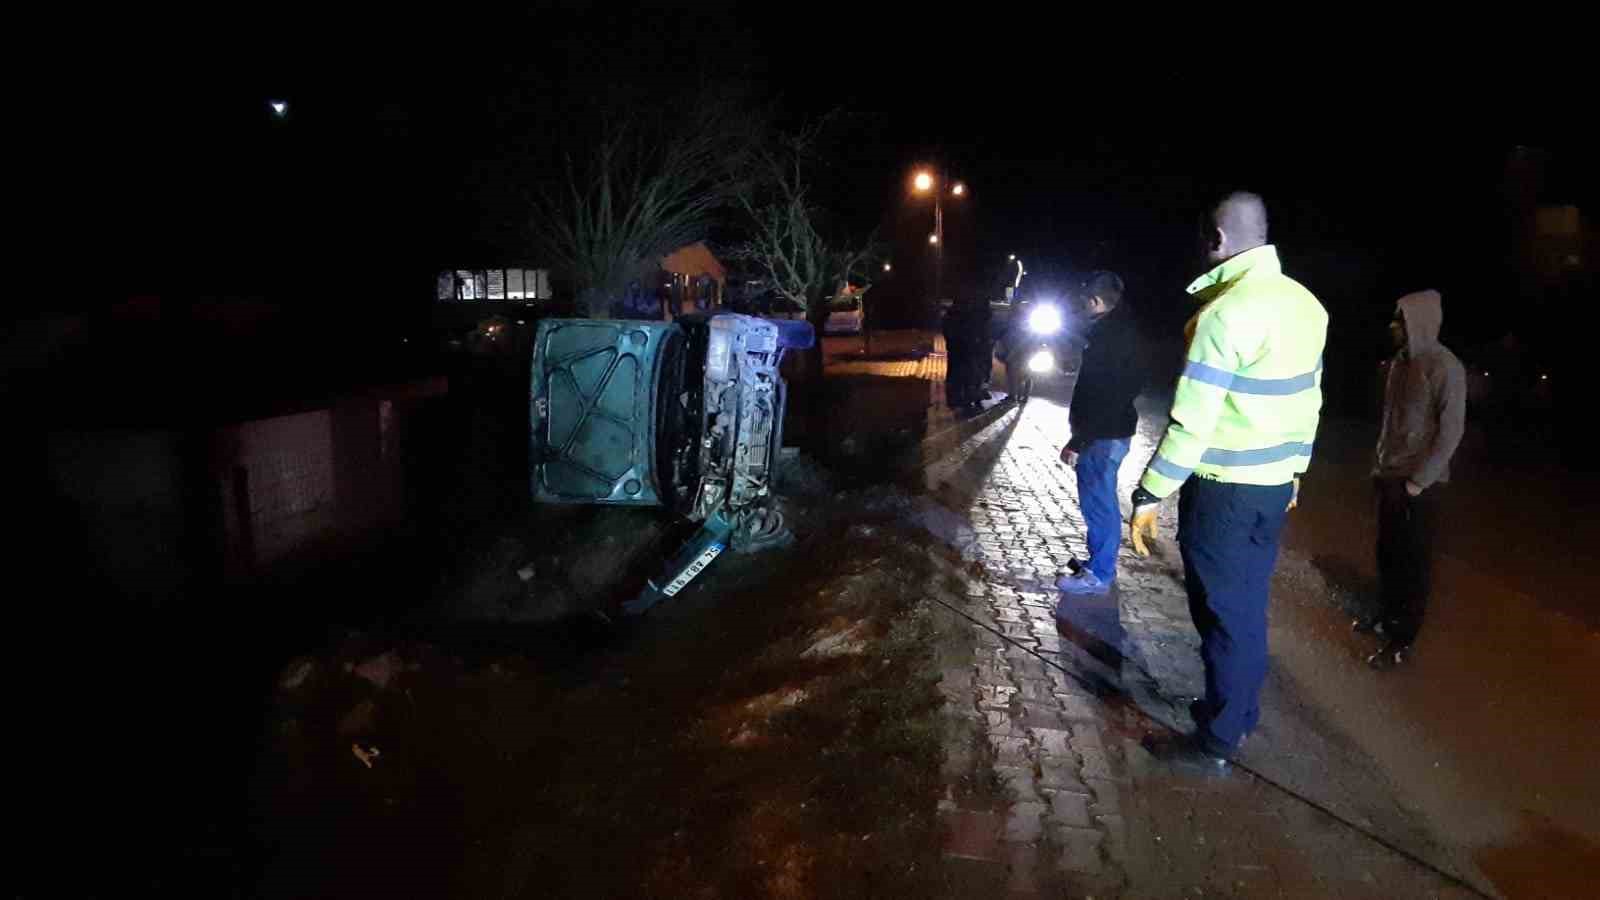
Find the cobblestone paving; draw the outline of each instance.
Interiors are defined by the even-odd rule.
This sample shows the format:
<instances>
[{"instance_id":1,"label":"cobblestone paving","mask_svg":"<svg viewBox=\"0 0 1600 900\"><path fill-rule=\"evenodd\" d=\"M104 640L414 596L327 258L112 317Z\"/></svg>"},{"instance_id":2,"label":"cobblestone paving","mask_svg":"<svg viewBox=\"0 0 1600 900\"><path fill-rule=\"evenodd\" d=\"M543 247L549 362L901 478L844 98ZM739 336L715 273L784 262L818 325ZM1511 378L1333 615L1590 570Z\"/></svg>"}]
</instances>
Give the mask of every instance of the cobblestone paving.
<instances>
[{"instance_id":1,"label":"cobblestone paving","mask_svg":"<svg viewBox=\"0 0 1600 900\"><path fill-rule=\"evenodd\" d=\"M924 526L960 551L971 575L962 585L933 586L932 595L963 614L971 645L943 648L943 690L953 713L947 745L947 791L939 807L948 827L947 861L979 885L1004 884L1009 896L1140 897L1198 896L1468 896L1285 793L1239 772L1210 779L1169 770L1138 747L1142 735L1191 726L1186 701L1204 689L1197 637L1188 616L1175 545L1145 561L1124 548L1116 592L1104 602L1076 604L1067 623L1056 622L1054 579L1084 547L1074 476L1056 457L1067 432L1065 406L1038 398L1019 412L1011 412L923 471L928 500L922 512ZM1165 422L1145 420L1120 475L1122 497L1129 495ZM1350 803L1403 825L1409 821L1385 792L1353 789ZM1339 757L1312 734L1294 745L1308 766ZM1170 541L1176 504L1169 502L1161 528Z\"/></svg>"},{"instance_id":2,"label":"cobblestone paving","mask_svg":"<svg viewBox=\"0 0 1600 900\"><path fill-rule=\"evenodd\" d=\"M919 469L942 459L969 435L999 414L1005 376L1004 366L994 362L991 373L992 398L985 402L981 411L953 410L946 404L945 385L948 357L943 336L931 331L906 330L881 333L874 340L874 352L881 352L883 358L863 357L855 338L828 337L825 349L828 354L827 371L830 377L868 376L922 381L926 384L927 396L921 443L909 449L905 458L891 468Z\"/></svg>"}]
</instances>

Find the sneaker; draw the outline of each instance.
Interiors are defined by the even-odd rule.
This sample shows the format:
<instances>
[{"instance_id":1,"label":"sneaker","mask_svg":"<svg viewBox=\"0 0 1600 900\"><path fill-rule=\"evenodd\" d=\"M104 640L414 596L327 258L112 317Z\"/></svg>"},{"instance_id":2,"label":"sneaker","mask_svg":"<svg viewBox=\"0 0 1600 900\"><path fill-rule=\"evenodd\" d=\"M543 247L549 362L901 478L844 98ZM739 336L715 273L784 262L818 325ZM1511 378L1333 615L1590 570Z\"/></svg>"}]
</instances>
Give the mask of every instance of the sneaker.
<instances>
[{"instance_id":1,"label":"sneaker","mask_svg":"<svg viewBox=\"0 0 1600 900\"><path fill-rule=\"evenodd\" d=\"M1100 596L1108 593L1113 581L1103 581L1087 568L1080 568L1077 573L1059 578L1056 582L1056 588L1064 594L1079 596Z\"/></svg>"},{"instance_id":2,"label":"sneaker","mask_svg":"<svg viewBox=\"0 0 1600 900\"><path fill-rule=\"evenodd\" d=\"M1404 644L1394 641L1389 641L1381 649L1367 658L1367 664L1376 670L1384 671L1398 667L1409 661L1413 652L1411 644Z\"/></svg>"}]
</instances>

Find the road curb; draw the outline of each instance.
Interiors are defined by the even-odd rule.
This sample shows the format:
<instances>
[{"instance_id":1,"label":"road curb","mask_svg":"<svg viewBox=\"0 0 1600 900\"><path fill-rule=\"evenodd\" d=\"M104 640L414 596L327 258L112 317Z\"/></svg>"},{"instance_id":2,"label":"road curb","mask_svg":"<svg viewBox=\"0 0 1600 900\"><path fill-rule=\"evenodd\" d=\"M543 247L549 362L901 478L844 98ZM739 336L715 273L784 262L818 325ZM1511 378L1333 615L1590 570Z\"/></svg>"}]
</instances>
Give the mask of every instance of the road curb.
<instances>
[{"instance_id":1,"label":"road curb","mask_svg":"<svg viewBox=\"0 0 1600 900\"><path fill-rule=\"evenodd\" d=\"M902 477L925 468L998 420L1018 406L1008 399L996 402L968 418L956 420L928 434L906 452L894 465L895 474Z\"/></svg>"},{"instance_id":2,"label":"road curb","mask_svg":"<svg viewBox=\"0 0 1600 900\"><path fill-rule=\"evenodd\" d=\"M936 445L946 442L959 444L1000 418L1010 411L1018 408L1014 402L1008 399L995 402L970 418L957 420L925 437L920 443L924 446Z\"/></svg>"}]
</instances>

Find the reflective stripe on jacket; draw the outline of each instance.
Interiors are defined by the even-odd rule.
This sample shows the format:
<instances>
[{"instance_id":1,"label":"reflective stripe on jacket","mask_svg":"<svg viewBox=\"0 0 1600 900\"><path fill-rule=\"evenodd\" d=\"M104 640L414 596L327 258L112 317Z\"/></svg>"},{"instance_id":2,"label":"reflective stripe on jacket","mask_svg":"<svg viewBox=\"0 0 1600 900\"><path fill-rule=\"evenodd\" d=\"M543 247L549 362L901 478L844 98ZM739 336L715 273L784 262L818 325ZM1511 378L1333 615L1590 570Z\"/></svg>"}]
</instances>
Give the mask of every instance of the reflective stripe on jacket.
<instances>
[{"instance_id":1,"label":"reflective stripe on jacket","mask_svg":"<svg viewBox=\"0 0 1600 900\"><path fill-rule=\"evenodd\" d=\"M1305 471L1310 459L1321 407L1322 362L1328 319L1325 309L1305 287L1283 274L1275 248L1269 244L1232 257L1195 281L1187 289L1205 303L1192 321L1184 371L1178 380L1169 427L1140 484L1157 498L1175 492L1191 474L1225 482L1261 485L1282 485Z\"/></svg>"}]
</instances>

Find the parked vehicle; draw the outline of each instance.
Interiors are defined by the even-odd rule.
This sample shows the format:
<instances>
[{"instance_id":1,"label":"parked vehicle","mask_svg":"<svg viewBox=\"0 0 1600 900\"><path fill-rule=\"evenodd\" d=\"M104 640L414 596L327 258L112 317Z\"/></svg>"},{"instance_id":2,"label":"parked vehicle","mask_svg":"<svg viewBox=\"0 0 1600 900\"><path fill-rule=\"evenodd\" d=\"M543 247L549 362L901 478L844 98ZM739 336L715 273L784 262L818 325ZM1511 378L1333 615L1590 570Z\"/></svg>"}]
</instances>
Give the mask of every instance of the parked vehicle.
<instances>
[{"instance_id":1,"label":"parked vehicle","mask_svg":"<svg viewBox=\"0 0 1600 900\"><path fill-rule=\"evenodd\" d=\"M762 318L789 321L806 321L806 309L799 303L786 297L771 295L756 304L756 314Z\"/></svg>"},{"instance_id":2,"label":"parked vehicle","mask_svg":"<svg viewBox=\"0 0 1600 900\"><path fill-rule=\"evenodd\" d=\"M864 329L864 307L860 296L835 297L829 304L829 312L822 329L825 334L858 334ZM802 321L808 319L806 309L794 300L776 295L766 295L750 305L750 312L762 318L786 321Z\"/></svg>"},{"instance_id":3,"label":"parked vehicle","mask_svg":"<svg viewBox=\"0 0 1600 900\"><path fill-rule=\"evenodd\" d=\"M829 313L823 328L825 334L860 334L864 327L864 306L859 296L837 297L829 305Z\"/></svg>"},{"instance_id":4,"label":"parked vehicle","mask_svg":"<svg viewBox=\"0 0 1600 900\"><path fill-rule=\"evenodd\" d=\"M787 533L771 503L786 401L786 384L778 373L784 352L812 346L815 334L807 322L772 321L740 314L684 315L670 322L547 318L538 323L532 358L530 462L535 501L663 507L703 526L660 578L651 580L625 611L636 614L675 594L730 545L757 546Z\"/></svg>"}]
</instances>

